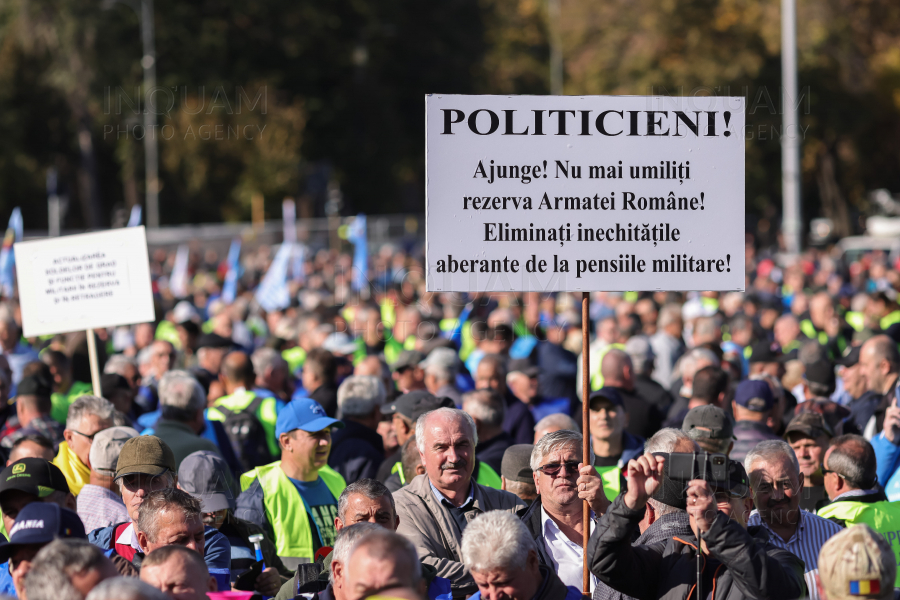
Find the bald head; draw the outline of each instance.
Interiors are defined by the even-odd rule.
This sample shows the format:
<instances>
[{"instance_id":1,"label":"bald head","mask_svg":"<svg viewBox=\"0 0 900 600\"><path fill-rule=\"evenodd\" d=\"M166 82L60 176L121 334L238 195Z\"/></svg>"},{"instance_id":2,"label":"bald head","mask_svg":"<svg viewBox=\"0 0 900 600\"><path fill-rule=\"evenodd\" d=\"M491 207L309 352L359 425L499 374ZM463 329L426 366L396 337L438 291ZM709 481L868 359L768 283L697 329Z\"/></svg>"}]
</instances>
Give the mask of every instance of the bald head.
<instances>
[{"instance_id":1,"label":"bald head","mask_svg":"<svg viewBox=\"0 0 900 600\"><path fill-rule=\"evenodd\" d=\"M255 382L255 377L252 362L249 356L245 353L241 351L235 351L230 353L224 358L221 368L221 375L225 380L226 384L235 387L240 387L251 388Z\"/></svg>"},{"instance_id":2,"label":"bald head","mask_svg":"<svg viewBox=\"0 0 900 600\"><path fill-rule=\"evenodd\" d=\"M627 353L619 349L611 349L605 355L602 360L601 367L601 374L604 380L604 385L620 387L630 390L633 386L633 368L631 359Z\"/></svg>"},{"instance_id":3,"label":"bald head","mask_svg":"<svg viewBox=\"0 0 900 600\"><path fill-rule=\"evenodd\" d=\"M887 393L896 380L896 375L900 369L900 354L894 341L886 335L879 335L871 338L863 344L860 353L859 364L861 373L866 377L868 389L879 394Z\"/></svg>"}]
</instances>

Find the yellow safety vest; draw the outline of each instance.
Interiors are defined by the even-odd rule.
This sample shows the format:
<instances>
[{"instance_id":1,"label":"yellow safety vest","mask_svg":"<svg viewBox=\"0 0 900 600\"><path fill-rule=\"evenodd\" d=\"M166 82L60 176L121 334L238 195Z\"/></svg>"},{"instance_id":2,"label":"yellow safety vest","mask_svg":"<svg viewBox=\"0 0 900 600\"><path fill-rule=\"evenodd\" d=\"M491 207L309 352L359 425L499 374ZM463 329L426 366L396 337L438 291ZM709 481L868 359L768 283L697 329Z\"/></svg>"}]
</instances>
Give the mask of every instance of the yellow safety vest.
<instances>
[{"instance_id":1,"label":"yellow safety vest","mask_svg":"<svg viewBox=\"0 0 900 600\"><path fill-rule=\"evenodd\" d=\"M280 462L276 461L241 475L240 482L242 491L246 491L257 478L259 480L263 493L266 516L275 534L275 545L278 556L307 559L311 562L313 558L313 538L305 505L297 489L280 467ZM336 500L347 485L341 475L326 465L319 470L319 476L325 483Z\"/></svg>"},{"instance_id":2,"label":"yellow safety vest","mask_svg":"<svg viewBox=\"0 0 900 600\"><path fill-rule=\"evenodd\" d=\"M293 374L304 364L306 356L306 350L298 346L282 351L282 357L288 364L290 373Z\"/></svg>"},{"instance_id":3,"label":"yellow safety vest","mask_svg":"<svg viewBox=\"0 0 900 600\"><path fill-rule=\"evenodd\" d=\"M879 325L882 330L886 330L892 325L896 323L900 322L900 310L895 310L884 317L879 321Z\"/></svg>"},{"instance_id":4,"label":"yellow safety vest","mask_svg":"<svg viewBox=\"0 0 900 600\"><path fill-rule=\"evenodd\" d=\"M281 451L275 435L275 429L277 418L277 405L275 396L264 399L259 406L256 415L266 434L266 440L269 451L273 457L280 455ZM239 412L246 409L256 398L256 393L245 390L241 392L237 392L229 396L222 397L215 402L213 407L209 408L206 415L208 419L224 422L226 417L223 413L216 408L220 406L235 412Z\"/></svg>"},{"instance_id":5,"label":"yellow safety vest","mask_svg":"<svg viewBox=\"0 0 900 600\"><path fill-rule=\"evenodd\" d=\"M883 535L894 553L896 561L900 564L900 507L897 503L886 501L871 503L859 502L851 499L835 502L827 505L816 512L818 516L834 520L845 526L849 526L861 523L867 524L874 530ZM895 581L895 587L900 586L900 572Z\"/></svg>"}]
</instances>

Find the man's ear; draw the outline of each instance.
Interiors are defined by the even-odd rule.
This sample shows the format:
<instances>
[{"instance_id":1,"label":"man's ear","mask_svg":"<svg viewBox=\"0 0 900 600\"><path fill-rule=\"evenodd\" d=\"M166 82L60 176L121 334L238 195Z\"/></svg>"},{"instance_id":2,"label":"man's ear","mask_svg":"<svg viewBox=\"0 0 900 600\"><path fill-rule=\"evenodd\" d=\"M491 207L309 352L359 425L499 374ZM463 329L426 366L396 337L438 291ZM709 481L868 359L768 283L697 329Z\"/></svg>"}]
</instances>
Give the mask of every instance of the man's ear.
<instances>
[{"instance_id":1,"label":"man's ear","mask_svg":"<svg viewBox=\"0 0 900 600\"><path fill-rule=\"evenodd\" d=\"M216 579L214 576L210 576L207 583L207 587L209 592L216 592L218 591L218 587Z\"/></svg>"},{"instance_id":2,"label":"man's ear","mask_svg":"<svg viewBox=\"0 0 900 600\"><path fill-rule=\"evenodd\" d=\"M394 531L398 531L397 530L399 527L400 519L399 515L397 515L395 516L394 527Z\"/></svg>"},{"instance_id":3,"label":"man's ear","mask_svg":"<svg viewBox=\"0 0 900 600\"><path fill-rule=\"evenodd\" d=\"M335 584L339 585L342 581L343 575L343 564L339 561L332 560L331 566L332 574L333 575Z\"/></svg>"},{"instance_id":4,"label":"man's ear","mask_svg":"<svg viewBox=\"0 0 900 600\"><path fill-rule=\"evenodd\" d=\"M799 474L799 484L798 489L803 487L804 485L804 475L801 471Z\"/></svg>"},{"instance_id":5,"label":"man's ear","mask_svg":"<svg viewBox=\"0 0 900 600\"><path fill-rule=\"evenodd\" d=\"M336 532L341 530L344 526L342 520L337 515L334 519L334 528Z\"/></svg>"},{"instance_id":6,"label":"man's ear","mask_svg":"<svg viewBox=\"0 0 900 600\"><path fill-rule=\"evenodd\" d=\"M141 531L136 531L138 543L142 549L147 550L148 539L145 533Z\"/></svg>"},{"instance_id":7,"label":"man's ear","mask_svg":"<svg viewBox=\"0 0 900 600\"><path fill-rule=\"evenodd\" d=\"M416 466L416 475L421 475L426 473L426 468L425 470L424 464L420 463Z\"/></svg>"},{"instance_id":8,"label":"man's ear","mask_svg":"<svg viewBox=\"0 0 900 600\"><path fill-rule=\"evenodd\" d=\"M64 438L68 446L71 448L72 444L72 441L74 437L74 433L68 429L65 429L63 433L64 434Z\"/></svg>"},{"instance_id":9,"label":"man's ear","mask_svg":"<svg viewBox=\"0 0 900 600\"><path fill-rule=\"evenodd\" d=\"M506 479L505 477L501 475L501 489L502 491L506 491L507 490Z\"/></svg>"}]
</instances>

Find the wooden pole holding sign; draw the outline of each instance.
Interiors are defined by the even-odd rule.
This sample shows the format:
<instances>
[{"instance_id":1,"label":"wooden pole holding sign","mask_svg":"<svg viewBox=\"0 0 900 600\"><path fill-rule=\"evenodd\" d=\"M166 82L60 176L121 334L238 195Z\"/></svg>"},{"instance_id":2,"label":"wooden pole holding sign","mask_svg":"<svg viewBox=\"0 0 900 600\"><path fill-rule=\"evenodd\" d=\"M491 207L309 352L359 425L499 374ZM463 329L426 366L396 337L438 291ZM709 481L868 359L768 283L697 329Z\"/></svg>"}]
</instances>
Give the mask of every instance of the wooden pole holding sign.
<instances>
[{"instance_id":1,"label":"wooden pole holding sign","mask_svg":"<svg viewBox=\"0 0 900 600\"><path fill-rule=\"evenodd\" d=\"M86 331L89 357L90 368L93 391L94 396L102 397L98 362L96 344L94 329L87 329Z\"/></svg>"},{"instance_id":2,"label":"wooden pole holding sign","mask_svg":"<svg viewBox=\"0 0 900 600\"><path fill-rule=\"evenodd\" d=\"M590 343L589 292L582 292L582 333L583 337L582 348L582 405L583 463L587 465L591 464L589 414L591 388L590 383ZM590 507L588 501L584 499L583 514L583 598L591 598L590 587L590 575L587 552L590 535Z\"/></svg>"}]
</instances>

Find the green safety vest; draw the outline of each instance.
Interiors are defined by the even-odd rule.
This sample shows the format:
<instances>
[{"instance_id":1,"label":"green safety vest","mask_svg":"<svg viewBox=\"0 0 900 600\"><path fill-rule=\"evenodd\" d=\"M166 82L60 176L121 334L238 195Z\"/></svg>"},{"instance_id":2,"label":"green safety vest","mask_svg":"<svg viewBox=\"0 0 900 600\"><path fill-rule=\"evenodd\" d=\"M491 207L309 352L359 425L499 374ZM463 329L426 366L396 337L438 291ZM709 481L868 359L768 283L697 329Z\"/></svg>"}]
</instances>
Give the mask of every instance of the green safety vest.
<instances>
[{"instance_id":1,"label":"green safety vest","mask_svg":"<svg viewBox=\"0 0 900 600\"><path fill-rule=\"evenodd\" d=\"M477 484L500 490L502 487L502 481L499 475L490 466L478 460L478 475L476 479ZM407 484L401 462L396 462L390 471L397 474L403 486Z\"/></svg>"},{"instance_id":2,"label":"green safety vest","mask_svg":"<svg viewBox=\"0 0 900 600\"><path fill-rule=\"evenodd\" d=\"M874 530L883 535L894 553L896 562L900 564L900 504L887 501L868 503L861 502L850 499L829 504L817 511L818 516L836 521L845 526L849 526L861 523L867 524ZM900 574L899 572L895 582L895 587L900 587Z\"/></svg>"},{"instance_id":3,"label":"green safety vest","mask_svg":"<svg viewBox=\"0 0 900 600\"><path fill-rule=\"evenodd\" d=\"M170 342L176 350L181 350L181 342L175 324L165 320L160 322L156 329L155 336L155 340L161 340Z\"/></svg>"},{"instance_id":4,"label":"green safety vest","mask_svg":"<svg viewBox=\"0 0 900 600\"><path fill-rule=\"evenodd\" d=\"M290 373L293 374L304 364L306 356L306 351L301 347L297 346L283 351L281 354L282 358L288 363Z\"/></svg>"},{"instance_id":5,"label":"green safety vest","mask_svg":"<svg viewBox=\"0 0 900 600\"><path fill-rule=\"evenodd\" d=\"M595 466L595 469L600 476L603 483L604 492L608 500L613 501L619 494L621 490L621 469L617 466L609 466L605 467Z\"/></svg>"},{"instance_id":6,"label":"green safety vest","mask_svg":"<svg viewBox=\"0 0 900 600\"><path fill-rule=\"evenodd\" d=\"M879 327L883 330L887 330L890 326L896 323L900 322L900 310L895 310L879 320Z\"/></svg>"},{"instance_id":7,"label":"green safety vest","mask_svg":"<svg viewBox=\"0 0 900 600\"><path fill-rule=\"evenodd\" d=\"M614 343L605 347L599 354L599 358L595 372L591 374L591 391L596 391L603 387L604 383L604 379L601 372L602 359L609 350L614 348L624 350L624 344ZM589 397L589 392L586 397Z\"/></svg>"},{"instance_id":8,"label":"green safety vest","mask_svg":"<svg viewBox=\"0 0 900 600\"><path fill-rule=\"evenodd\" d=\"M845 315L845 320L855 331L860 332L865 329L865 317L864 313L853 311L848 311Z\"/></svg>"},{"instance_id":9,"label":"green safety vest","mask_svg":"<svg viewBox=\"0 0 900 600\"><path fill-rule=\"evenodd\" d=\"M80 396L93 394L93 388L91 383L74 381L66 394L55 392L51 394L51 418L61 424L65 425L69 406Z\"/></svg>"},{"instance_id":10,"label":"green safety vest","mask_svg":"<svg viewBox=\"0 0 900 600\"><path fill-rule=\"evenodd\" d=\"M280 455L281 451L275 435L275 429L277 418L276 397L269 397L262 401L255 415L260 422L266 434L266 440L270 453L274 457ZM216 408L221 406L238 413L244 410L255 400L256 394L251 391L244 390L218 399L213 406L207 410L207 419L225 422L226 416Z\"/></svg>"},{"instance_id":11,"label":"green safety vest","mask_svg":"<svg viewBox=\"0 0 900 600\"><path fill-rule=\"evenodd\" d=\"M242 474L240 478L241 490L246 491L257 478L263 491L266 516L275 534L275 545L278 556L313 560L313 538L305 505L297 489L280 467L281 462L277 461ZM341 475L326 465L320 469L318 475L325 483L332 495L337 499L347 485Z\"/></svg>"},{"instance_id":12,"label":"green safety vest","mask_svg":"<svg viewBox=\"0 0 900 600\"><path fill-rule=\"evenodd\" d=\"M827 332L822 331L818 331L810 319L804 319L800 324L801 332L810 339L816 341L823 346L827 345L829 340ZM839 334L835 339L837 346L838 352L843 353L847 346L847 342L843 335Z\"/></svg>"},{"instance_id":13,"label":"green safety vest","mask_svg":"<svg viewBox=\"0 0 900 600\"><path fill-rule=\"evenodd\" d=\"M478 346L472 335L471 328L471 324L467 321L461 325L461 343L459 353L460 359L464 362L472 351ZM439 321L439 329L443 332L448 334L454 330L459 320L458 318L446 318Z\"/></svg>"},{"instance_id":14,"label":"green safety vest","mask_svg":"<svg viewBox=\"0 0 900 600\"><path fill-rule=\"evenodd\" d=\"M396 307L392 299L386 298L382 300L380 307L380 314L382 322L384 325L385 329L392 329L396 321Z\"/></svg>"}]
</instances>

